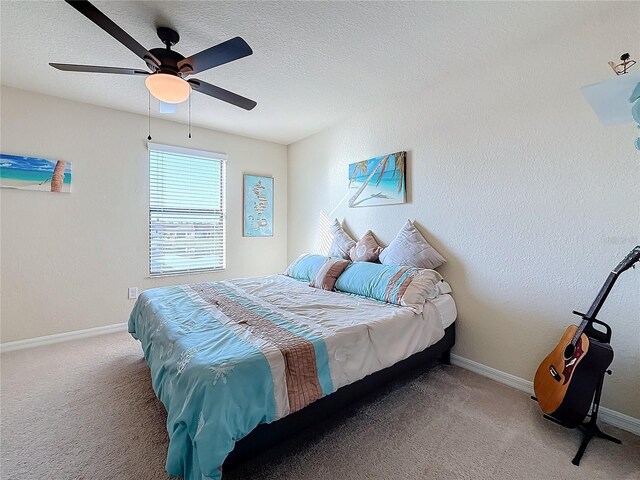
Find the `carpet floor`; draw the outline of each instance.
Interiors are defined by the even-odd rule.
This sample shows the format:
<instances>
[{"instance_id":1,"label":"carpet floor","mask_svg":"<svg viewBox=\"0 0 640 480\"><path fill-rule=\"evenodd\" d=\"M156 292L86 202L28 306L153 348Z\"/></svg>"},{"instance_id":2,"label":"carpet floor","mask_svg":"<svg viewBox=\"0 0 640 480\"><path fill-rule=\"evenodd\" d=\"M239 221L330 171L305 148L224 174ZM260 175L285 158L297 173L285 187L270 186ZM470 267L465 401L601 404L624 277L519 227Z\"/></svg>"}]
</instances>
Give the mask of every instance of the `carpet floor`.
<instances>
[{"instance_id":1,"label":"carpet floor","mask_svg":"<svg viewBox=\"0 0 640 480\"><path fill-rule=\"evenodd\" d=\"M622 439L623 446L596 439L588 448L580 468L570 462L580 442L580 434L543 420L536 405L526 394L454 366L438 366L424 374L396 381L384 390L357 403L339 415L295 437L234 470L225 473L224 480L257 479L363 480L370 479L530 479L640 479L640 437L605 425L602 429ZM1 354L0 387L0 477L4 480L49 479L104 479L167 480L164 465L168 441L165 410L151 389L149 371L142 356L140 345L123 332L32 349Z\"/></svg>"}]
</instances>

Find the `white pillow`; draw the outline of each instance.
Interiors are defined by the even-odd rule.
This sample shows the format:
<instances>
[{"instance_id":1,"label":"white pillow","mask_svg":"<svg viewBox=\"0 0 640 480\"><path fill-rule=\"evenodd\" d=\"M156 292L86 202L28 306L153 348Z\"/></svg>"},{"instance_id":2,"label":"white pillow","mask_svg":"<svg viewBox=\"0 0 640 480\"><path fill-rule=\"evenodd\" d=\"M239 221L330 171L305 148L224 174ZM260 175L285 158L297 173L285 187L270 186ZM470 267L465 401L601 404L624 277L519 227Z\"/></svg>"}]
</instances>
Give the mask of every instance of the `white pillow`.
<instances>
[{"instance_id":1,"label":"white pillow","mask_svg":"<svg viewBox=\"0 0 640 480\"><path fill-rule=\"evenodd\" d=\"M441 280L443 281L438 282L435 289L429 294L428 299L431 300L435 298L440 295L447 294L451 293L452 291L451 286L445 280Z\"/></svg>"},{"instance_id":2,"label":"white pillow","mask_svg":"<svg viewBox=\"0 0 640 480\"><path fill-rule=\"evenodd\" d=\"M443 280L439 273L434 270L428 269L419 269L413 279L406 289L401 300L401 305L412 308L417 313L422 313L425 302L438 296L439 289L439 285Z\"/></svg>"},{"instance_id":3,"label":"white pillow","mask_svg":"<svg viewBox=\"0 0 640 480\"><path fill-rule=\"evenodd\" d=\"M350 258L349 253L352 247L354 247L356 243L354 239L345 232L339 221L336 218L331 226L330 231L333 236L333 239L327 255L330 257L335 257L349 260Z\"/></svg>"},{"instance_id":4,"label":"white pillow","mask_svg":"<svg viewBox=\"0 0 640 480\"><path fill-rule=\"evenodd\" d=\"M381 253L379 257L380 262L385 265L404 265L428 269L435 269L447 262L423 237L410 220L407 221L396 237Z\"/></svg>"}]
</instances>

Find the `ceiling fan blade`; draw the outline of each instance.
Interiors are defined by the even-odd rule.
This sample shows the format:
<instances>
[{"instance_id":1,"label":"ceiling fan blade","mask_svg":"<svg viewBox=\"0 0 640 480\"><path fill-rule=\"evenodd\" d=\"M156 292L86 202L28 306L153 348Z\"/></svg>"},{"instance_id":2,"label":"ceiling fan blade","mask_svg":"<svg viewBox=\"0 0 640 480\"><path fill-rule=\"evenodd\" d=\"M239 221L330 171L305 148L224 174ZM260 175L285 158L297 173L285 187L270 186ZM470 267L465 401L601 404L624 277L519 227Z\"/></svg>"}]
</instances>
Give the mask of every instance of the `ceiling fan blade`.
<instances>
[{"instance_id":1,"label":"ceiling fan blade","mask_svg":"<svg viewBox=\"0 0 640 480\"><path fill-rule=\"evenodd\" d=\"M194 90L247 110L252 110L257 104L256 102L221 88L197 79L189 79L188 82Z\"/></svg>"},{"instance_id":2,"label":"ceiling fan blade","mask_svg":"<svg viewBox=\"0 0 640 480\"><path fill-rule=\"evenodd\" d=\"M97 73L119 74L128 75L149 75L149 72L143 70L137 69L115 67L111 67L87 65L63 64L59 63L49 63L50 66L59 70L76 72Z\"/></svg>"},{"instance_id":3,"label":"ceiling fan blade","mask_svg":"<svg viewBox=\"0 0 640 480\"><path fill-rule=\"evenodd\" d=\"M147 63L153 70L160 66L160 61L152 54L115 23L88 1L86 0L66 0L66 2L117 40Z\"/></svg>"},{"instance_id":4,"label":"ceiling fan blade","mask_svg":"<svg viewBox=\"0 0 640 480\"><path fill-rule=\"evenodd\" d=\"M242 37L236 37L195 54L178 62L178 66L183 73L195 74L220 65L251 55L254 52Z\"/></svg>"}]
</instances>

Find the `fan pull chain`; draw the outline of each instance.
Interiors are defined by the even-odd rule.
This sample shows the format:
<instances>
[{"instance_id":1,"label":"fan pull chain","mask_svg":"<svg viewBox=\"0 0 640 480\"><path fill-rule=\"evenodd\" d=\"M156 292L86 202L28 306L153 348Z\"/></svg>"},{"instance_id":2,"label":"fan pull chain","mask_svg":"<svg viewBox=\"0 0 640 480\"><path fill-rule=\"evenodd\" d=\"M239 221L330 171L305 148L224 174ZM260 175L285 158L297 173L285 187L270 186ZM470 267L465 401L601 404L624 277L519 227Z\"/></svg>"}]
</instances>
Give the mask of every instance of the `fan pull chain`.
<instances>
[{"instance_id":1,"label":"fan pull chain","mask_svg":"<svg viewBox=\"0 0 640 480\"><path fill-rule=\"evenodd\" d=\"M148 94L148 135L147 140L152 140L151 134L150 132L151 128L150 119L150 99L151 95L149 91Z\"/></svg>"},{"instance_id":2,"label":"fan pull chain","mask_svg":"<svg viewBox=\"0 0 640 480\"><path fill-rule=\"evenodd\" d=\"M191 95L189 95L188 116L188 138L191 139Z\"/></svg>"}]
</instances>

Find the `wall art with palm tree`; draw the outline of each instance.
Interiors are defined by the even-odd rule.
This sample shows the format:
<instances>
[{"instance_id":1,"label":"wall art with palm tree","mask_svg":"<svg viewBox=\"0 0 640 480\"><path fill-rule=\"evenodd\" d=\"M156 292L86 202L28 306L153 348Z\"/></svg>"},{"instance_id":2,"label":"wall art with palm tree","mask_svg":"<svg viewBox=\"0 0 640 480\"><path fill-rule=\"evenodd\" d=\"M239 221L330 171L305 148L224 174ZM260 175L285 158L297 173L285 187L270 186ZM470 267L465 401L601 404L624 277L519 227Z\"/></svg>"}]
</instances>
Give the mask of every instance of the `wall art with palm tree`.
<instances>
[{"instance_id":1,"label":"wall art with palm tree","mask_svg":"<svg viewBox=\"0 0 640 480\"><path fill-rule=\"evenodd\" d=\"M402 151L350 164L349 169L349 189L352 193L349 200L349 207L356 207L399 204L406 202L406 152Z\"/></svg>"},{"instance_id":2,"label":"wall art with palm tree","mask_svg":"<svg viewBox=\"0 0 640 480\"><path fill-rule=\"evenodd\" d=\"M63 192L67 193L71 191L71 162L62 160L50 160L41 158L7 154L0 154L0 187L5 188L58 192Z\"/></svg>"}]
</instances>

